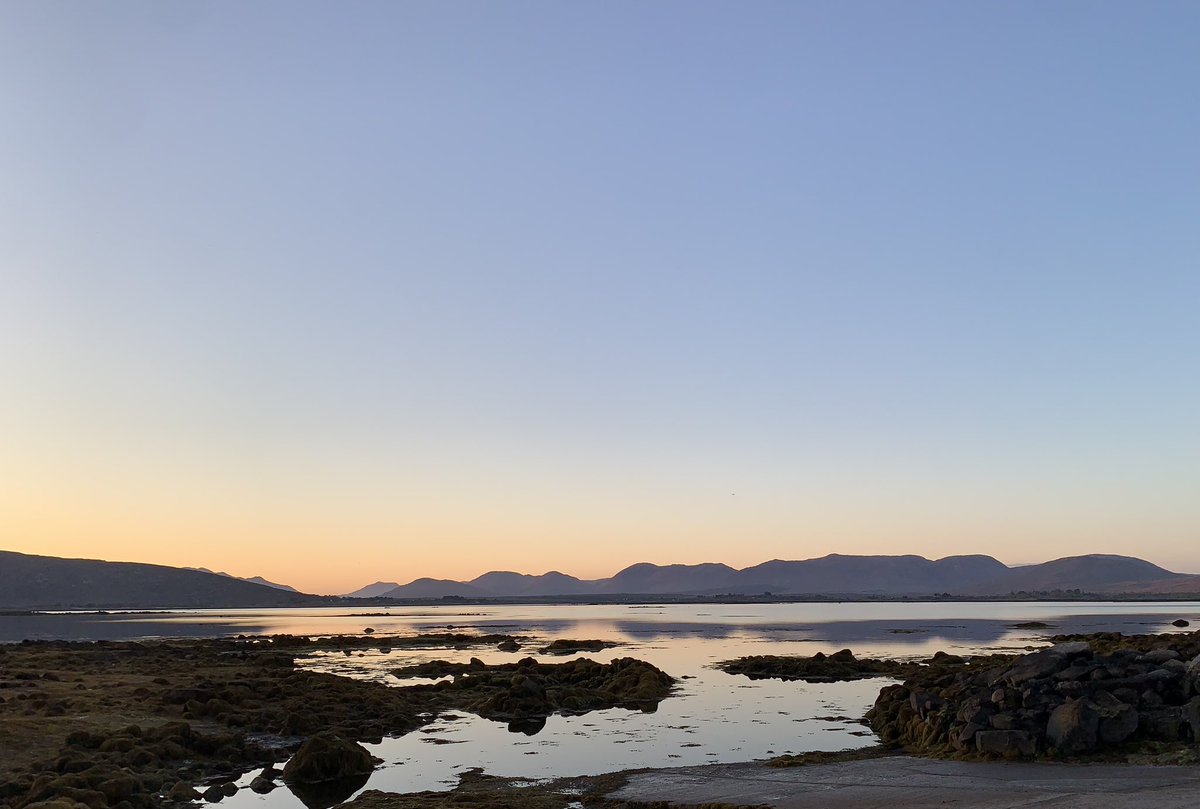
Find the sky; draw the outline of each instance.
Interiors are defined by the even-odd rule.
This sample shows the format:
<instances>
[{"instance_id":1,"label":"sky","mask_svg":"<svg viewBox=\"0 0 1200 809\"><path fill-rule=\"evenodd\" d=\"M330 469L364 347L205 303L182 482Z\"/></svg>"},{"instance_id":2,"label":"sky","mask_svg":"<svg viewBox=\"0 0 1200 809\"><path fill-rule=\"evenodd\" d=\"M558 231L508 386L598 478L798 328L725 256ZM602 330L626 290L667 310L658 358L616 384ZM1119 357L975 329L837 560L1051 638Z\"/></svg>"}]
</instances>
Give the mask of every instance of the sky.
<instances>
[{"instance_id":1,"label":"sky","mask_svg":"<svg viewBox=\"0 0 1200 809\"><path fill-rule=\"evenodd\" d=\"M355 2L13 2L0 7L0 549L214 568L321 592L345 592L376 580L474 576L492 568L603 577L637 561L754 563L843 553L990 554L1014 564L1094 552L1133 554L1184 572L1200 572L1200 16L1194 2Z\"/></svg>"}]
</instances>

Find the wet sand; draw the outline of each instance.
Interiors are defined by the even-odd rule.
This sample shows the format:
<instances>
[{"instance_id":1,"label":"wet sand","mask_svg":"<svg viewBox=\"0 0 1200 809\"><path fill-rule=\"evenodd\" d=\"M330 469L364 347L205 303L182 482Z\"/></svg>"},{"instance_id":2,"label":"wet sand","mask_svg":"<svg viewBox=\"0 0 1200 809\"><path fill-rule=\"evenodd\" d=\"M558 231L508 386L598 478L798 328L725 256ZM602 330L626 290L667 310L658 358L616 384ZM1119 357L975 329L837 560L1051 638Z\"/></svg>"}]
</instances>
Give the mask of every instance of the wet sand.
<instances>
[{"instance_id":1,"label":"wet sand","mask_svg":"<svg viewBox=\"0 0 1200 809\"><path fill-rule=\"evenodd\" d=\"M630 774L626 784L609 795L609 799L637 804L667 802L677 805L717 803L797 809L1011 809L1036 806L1040 809L1183 809L1196 806L1200 787L1200 766L1143 766L1123 764L1080 764L948 761L900 756L778 769L754 764L701 766Z\"/></svg>"}]
</instances>

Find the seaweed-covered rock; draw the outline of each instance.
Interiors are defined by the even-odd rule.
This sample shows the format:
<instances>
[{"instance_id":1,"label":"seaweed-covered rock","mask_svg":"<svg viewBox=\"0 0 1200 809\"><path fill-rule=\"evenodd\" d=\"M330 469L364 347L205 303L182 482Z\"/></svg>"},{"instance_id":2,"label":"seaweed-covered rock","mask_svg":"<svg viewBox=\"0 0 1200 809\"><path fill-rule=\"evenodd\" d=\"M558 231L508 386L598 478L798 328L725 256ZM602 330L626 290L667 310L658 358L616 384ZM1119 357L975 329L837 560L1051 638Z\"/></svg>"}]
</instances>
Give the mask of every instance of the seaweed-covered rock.
<instances>
[{"instance_id":1,"label":"seaweed-covered rock","mask_svg":"<svg viewBox=\"0 0 1200 809\"><path fill-rule=\"evenodd\" d=\"M342 738L332 733L321 733L307 739L282 769L285 782L316 783L356 777L373 771L376 761L362 745Z\"/></svg>"},{"instance_id":2,"label":"seaweed-covered rock","mask_svg":"<svg viewBox=\"0 0 1200 809\"><path fill-rule=\"evenodd\" d=\"M568 655L583 652L597 652L620 645L610 641L592 639L588 640L568 639L556 639L539 651L544 654L559 655Z\"/></svg>"},{"instance_id":3,"label":"seaweed-covered rock","mask_svg":"<svg viewBox=\"0 0 1200 809\"><path fill-rule=\"evenodd\" d=\"M755 655L719 662L715 667L730 674L746 676L751 679L766 679L799 680L812 683L847 681L886 676L900 677L909 675L922 668L919 663L871 659L859 659L847 648L830 655L819 652L811 657L799 656ZM956 665L961 664L963 659L947 655L944 659Z\"/></svg>"},{"instance_id":4,"label":"seaweed-covered rock","mask_svg":"<svg viewBox=\"0 0 1200 809\"><path fill-rule=\"evenodd\" d=\"M413 686L406 690L418 691L486 718L512 723L520 721L522 733L532 726L527 720L542 719L555 713L576 714L616 707L652 712L669 693L675 680L651 664L631 658L622 658L604 664L585 658L554 664L542 664L530 657L517 662L497 665L467 664L434 661L393 671L398 678L453 676L453 680L425 686Z\"/></svg>"}]
</instances>

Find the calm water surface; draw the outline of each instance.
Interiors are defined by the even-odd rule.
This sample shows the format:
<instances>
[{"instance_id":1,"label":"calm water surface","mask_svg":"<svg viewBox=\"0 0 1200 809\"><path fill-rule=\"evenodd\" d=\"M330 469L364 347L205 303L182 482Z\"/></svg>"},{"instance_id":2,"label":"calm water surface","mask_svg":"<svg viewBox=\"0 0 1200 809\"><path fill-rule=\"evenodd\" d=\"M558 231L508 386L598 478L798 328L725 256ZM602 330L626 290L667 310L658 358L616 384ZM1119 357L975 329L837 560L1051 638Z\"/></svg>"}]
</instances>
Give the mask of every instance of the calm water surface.
<instances>
[{"instance_id":1,"label":"calm water surface","mask_svg":"<svg viewBox=\"0 0 1200 809\"><path fill-rule=\"evenodd\" d=\"M1022 651L1044 643L1044 635L1062 632L1122 631L1126 634L1177 631L1169 622L1182 616L1200 626L1199 603L840 603L745 605L606 605L397 608L383 610L297 609L1 617L0 641L27 637L116 638L286 633L308 635L359 633L369 625L381 636L452 630L507 633L527 637L528 646L515 654L485 649L364 651L351 654L321 652L300 660L300 666L403 686L391 672L395 667L432 660L510 662L533 653L532 648L557 638L604 639L621 643L618 648L582 655L603 661L628 655L649 661L680 680L675 693L652 714L612 709L574 717L553 716L536 736L508 732L506 725L465 714L447 715L418 731L368 747L386 763L373 774L366 788L403 792L452 788L462 770L478 766L489 774L537 778L601 773L630 768L744 761L790 752L845 749L873 744L876 738L859 721L887 679L828 684L750 680L711 668L716 661L753 654L810 654L852 648L858 656L924 658L939 650L965 653ZM303 804L284 787L262 797L244 789L221 805L247 809L300 809ZM1052 624L1046 630L1016 629L1013 624L1030 621Z\"/></svg>"}]
</instances>

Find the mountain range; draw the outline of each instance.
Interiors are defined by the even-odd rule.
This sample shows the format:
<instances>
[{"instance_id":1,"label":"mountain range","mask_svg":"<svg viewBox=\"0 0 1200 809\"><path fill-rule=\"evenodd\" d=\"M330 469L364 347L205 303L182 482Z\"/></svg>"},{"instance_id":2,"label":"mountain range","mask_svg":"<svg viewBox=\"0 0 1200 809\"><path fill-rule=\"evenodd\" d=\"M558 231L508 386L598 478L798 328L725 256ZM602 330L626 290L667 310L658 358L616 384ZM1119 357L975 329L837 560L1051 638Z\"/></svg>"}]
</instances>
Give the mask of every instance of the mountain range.
<instances>
[{"instance_id":1,"label":"mountain range","mask_svg":"<svg viewBox=\"0 0 1200 809\"><path fill-rule=\"evenodd\" d=\"M1034 565L1009 566L987 555L962 555L933 560L914 555L854 556L835 554L799 561L773 560L739 570L720 563L658 565L646 562L631 565L609 578L584 580L556 571L535 575L493 570L468 581L420 578L403 585L380 581L342 597L309 595L259 577L244 579L206 570L137 563L61 558L0 551L0 609L126 608L207 607L217 608L309 606L420 599L525 599L746 597L750 596L864 598L953 596L960 597L1051 597L1065 592L1100 595L1181 596L1200 593L1200 576L1175 573L1141 559L1111 555L1074 556Z\"/></svg>"},{"instance_id":2,"label":"mountain range","mask_svg":"<svg viewBox=\"0 0 1200 809\"><path fill-rule=\"evenodd\" d=\"M740 570L718 563L658 565L638 562L609 578L584 580L555 571L536 576L507 571L491 571L468 581L422 578L388 589L383 581L353 594L396 599L455 597L468 598L513 598L624 595L722 595L927 596L935 594L980 597L1079 590L1099 594L1172 594L1200 592L1200 576L1175 573L1141 559L1114 555L1090 555L1063 558L1035 565L1009 566L987 555L962 555L933 560L914 555L880 556L831 555L799 561L773 560Z\"/></svg>"}]
</instances>

